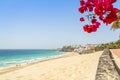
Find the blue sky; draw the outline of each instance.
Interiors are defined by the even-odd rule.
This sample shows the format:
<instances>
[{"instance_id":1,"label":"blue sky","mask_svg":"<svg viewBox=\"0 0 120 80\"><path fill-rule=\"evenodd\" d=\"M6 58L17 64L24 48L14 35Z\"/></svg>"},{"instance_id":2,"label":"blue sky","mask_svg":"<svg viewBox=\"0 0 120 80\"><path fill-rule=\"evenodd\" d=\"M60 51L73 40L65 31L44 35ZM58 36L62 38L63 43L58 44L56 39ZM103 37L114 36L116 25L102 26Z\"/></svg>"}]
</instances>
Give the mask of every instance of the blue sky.
<instances>
[{"instance_id":1,"label":"blue sky","mask_svg":"<svg viewBox=\"0 0 120 80\"><path fill-rule=\"evenodd\" d=\"M85 24L79 22L79 18L82 16L78 11L79 4L79 0L0 0L0 49L41 49L46 48L44 49L58 48L64 46L62 45L67 45L72 44L70 45L80 44L99 43L104 43L118 40L118 37L120 33L120 30L112 31L110 30L110 26L111 25L107 26L103 24L101 26L96 33L89 34L84 32L82 28L82 26ZM118 3L120 3L120 1L118 0L119 1L115 4L116 8L120 6Z\"/></svg>"}]
</instances>

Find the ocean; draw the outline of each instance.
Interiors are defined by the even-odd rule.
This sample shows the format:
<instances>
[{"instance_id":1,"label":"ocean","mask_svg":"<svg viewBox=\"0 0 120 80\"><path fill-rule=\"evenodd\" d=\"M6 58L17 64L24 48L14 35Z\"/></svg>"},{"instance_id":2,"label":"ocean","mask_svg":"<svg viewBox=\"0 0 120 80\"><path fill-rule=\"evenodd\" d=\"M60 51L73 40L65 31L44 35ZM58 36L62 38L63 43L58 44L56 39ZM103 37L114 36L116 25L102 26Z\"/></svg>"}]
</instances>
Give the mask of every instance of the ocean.
<instances>
[{"instance_id":1,"label":"ocean","mask_svg":"<svg viewBox=\"0 0 120 80\"><path fill-rule=\"evenodd\" d=\"M46 59L59 56L63 55L65 53L53 50L0 50L0 69L2 69L18 65L27 64L25 63L30 63Z\"/></svg>"}]
</instances>

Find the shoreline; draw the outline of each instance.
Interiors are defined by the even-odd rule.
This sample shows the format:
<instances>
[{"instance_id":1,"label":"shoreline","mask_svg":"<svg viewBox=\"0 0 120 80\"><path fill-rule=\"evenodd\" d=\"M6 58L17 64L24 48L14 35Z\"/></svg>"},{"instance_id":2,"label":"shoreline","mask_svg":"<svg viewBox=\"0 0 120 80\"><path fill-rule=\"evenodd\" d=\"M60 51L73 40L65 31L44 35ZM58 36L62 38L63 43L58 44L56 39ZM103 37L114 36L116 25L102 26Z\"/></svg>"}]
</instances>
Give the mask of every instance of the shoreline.
<instances>
[{"instance_id":1,"label":"shoreline","mask_svg":"<svg viewBox=\"0 0 120 80\"><path fill-rule=\"evenodd\" d=\"M38 60L34 60L33 62L29 62L20 64L16 64L15 66L5 67L7 68L0 69L0 75L11 72L17 70L30 66L36 64L43 62L44 62L57 59L71 56L71 55L75 55L74 54L72 54L76 52L64 52L63 54L50 57L44 59ZM78 53L76 53L76 54L77 54Z\"/></svg>"},{"instance_id":2,"label":"shoreline","mask_svg":"<svg viewBox=\"0 0 120 80\"><path fill-rule=\"evenodd\" d=\"M57 57L61 56L65 54L65 52L61 52L57 50L50 50L40 49L3 49L5 50L0 50L6 53L7 52L11 50L13 54L14 53L14 51L18 51L19 54L19 50L22 51L29 51L27 50L32 51L34 52L38 50L39 51L40 51L39 53L41 54L41 50L42 52L43 50L42 54L43 52L44 54L44 50L47 51L53 51L53 54L50 53L50 56L48 53L44 55L37 55L38 56L32 55L31 57L31 53L29 57L29 55L25 55L25 57L20 55L21 56L15 56L14 58L14 54L13 56L11 55L9 56L13 58L8 59L10 58L8 57L6 57L6 55L0 56L1 60L0 58L1 62L0 60L1 64L0 62L1 67L0 65L0 70L9 68L22 65L28 64L40 61L45 60L51 58ZM54 55L54 51L56 52ZM20 54L22 53L21 51ZM1 55L1 51L0 54ZM3 57L3 61L2 59Z\"/></svg>"},{"instance_id":3,"label":"shoreline","mask_svg":"<svg viewBox=\"0 0 120 80\"><path fill-rule=\"evenodd\" d=\"M20 66L9 69L1 73L0 78L0 80L94 80L95 78L97 68L99 60L100 55L101 57L102 51L98 52L96 52L88 54L80 55L77 53L73 52L69 52L62 56L58 57L45 60L23 66Z\"/></svg>"}]
</instances>

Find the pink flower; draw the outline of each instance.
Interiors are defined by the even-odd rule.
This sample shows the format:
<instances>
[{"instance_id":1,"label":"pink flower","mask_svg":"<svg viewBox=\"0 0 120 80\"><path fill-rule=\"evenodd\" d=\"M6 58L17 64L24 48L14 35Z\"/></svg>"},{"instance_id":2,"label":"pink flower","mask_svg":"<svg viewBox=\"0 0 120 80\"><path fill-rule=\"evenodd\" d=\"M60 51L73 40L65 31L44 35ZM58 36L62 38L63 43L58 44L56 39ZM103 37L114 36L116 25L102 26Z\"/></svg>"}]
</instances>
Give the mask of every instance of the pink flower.
<instances>
[{"instance_id":1,"label":"pink flower","mask_svg":"<svg viewBox=\"0 0 120 80\"><path fill-rule=\"evenodd\" d=\"M93 25L97 20L96 19L92 19L91 21Z\"/></svg>"},{"instance_id":2,"label":"pink flower","mask_svg":"<svg viewBox=\"0 0 120 80\"><path fill-rule=\"evenodd\" d=\"M86 12L86 7L80 7L79 10L80 13L84 13L85 10Z\"/></svg>"},{"instance_id":3,"label":"pink flower","mask_svg":"<svg viewBox=\"0 0 120 80\"><path fill-rule=\"evenodd\" d=\"M80 6L83 6L85 4L84 0L80 0Z\"/></svg>"},{"instance_id":4,"label":"pink flower","mask_svg":"<svg viewBox=\"0 0 120 80\"><path fill-rule=\"evenodd\" d=\"M96 32L97 31L97 27L95 25L91 25L92 31L92 32Z\"/></svg>"},{"instance_id":5,"label":"pink flower","mask_svg":"<svg viewBox=\"0 0 120 80\"><path fill-rule=\"evenodd\" d=\"M90 16L91 22L93 24L89 25L88 24L83 26L84 31L89 33L94 32L96 32L100 25L100 22L97 21L98 18L99 20L104 21L102 22L106 24L106 25L110 24L118 19L117 13L120 11L119 9L114 7L113 4L113 3L117 1L118 0L80 0L80 5L79 12L82 13L87 12L85 11L92 12L87 14L95 14L95 16ZM80 20L81 22L85 21L83 17L81 17Z\"/></svg>"},{"instance_id":6,"label":"pink flower","mask_svg":"<svg viewBox=\"0 0 120 80\"><path fill-rule=\"evenodd\" d=\"M91 6L87 7L89 8L89 12L92 12L93 11L93 7Z\"/></svg>"},{"instance_id":7,"label":"pink flower","mask_svg":"<svg viewBox=\"0 0 120 80\"><path fill-rule=\"evenodd\" d=\"M87 32L89 25L84 25L86 26L83 26L84 31Z\"/></svg>"},{"instance_id":8,"label":"pink flower","mask_svg":"<svg viewBox=\"0 0 120 80\"><path fill-rule=\"evenodd\" d=\"M99 28L100 24L100 22L95 22L96 29L97 28Z\"/></svg>"},{"instance_id":9,"label":"pink flower","mask_svg":"<svg viewBox=\"0 0 120 80\"><path fill-rule=\"evenodd\" d=\"M81 22L85 21L85 20L82 16L80 19Z\"/></svg>"}]
</instances>

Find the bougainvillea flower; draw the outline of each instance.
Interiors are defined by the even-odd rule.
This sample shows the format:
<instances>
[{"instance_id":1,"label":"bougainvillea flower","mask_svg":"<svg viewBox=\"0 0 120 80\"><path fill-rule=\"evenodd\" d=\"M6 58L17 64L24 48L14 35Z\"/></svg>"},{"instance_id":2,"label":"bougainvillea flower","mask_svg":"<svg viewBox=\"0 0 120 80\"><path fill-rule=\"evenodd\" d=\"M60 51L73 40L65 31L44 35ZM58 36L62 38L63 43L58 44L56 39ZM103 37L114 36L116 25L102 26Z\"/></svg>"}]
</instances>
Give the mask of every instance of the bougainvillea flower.
<instances>
[{"instance_id":1,"label":"bougainvillea flower","mask_svg":"<svg viewBox=\"0 0 120 80\"><path fill-rule=\"evenodd\" d=\"M115 8L112 9L114 13L118 13L119 11L119 9Z\"/></svg>"},{"instance_id":2,"label":"bougainvillea flower","mask_svg":"<svg viewBox=\"0 0 120 80\"><path fill-rule=\"evenodd\" d=\"M118 0L110 0L110 3L113 3L117 1Z\"/></svg>"},{"instance_id":3,"label":"bougainvillea flower","mask_svg":"<svg viewBox=\"0 0 120 80\"><path fill-rule=\"evenodd\" d=\"M97 27L94 25L89 26L92 28L92 32L96 32L97 31Z\"/></svg>"},{"instance_id":4,"label":"bougainvillea flower","mask_svg":"<svg viewBox=\"0 0 120 80\"><path fill-rule=\"evenodd\" d=\"M80 6L83 6L85 4L84 0L81 0L80 2Z\"/></svg>"},{"instance_id":5,"label":"bougainvillea flower","mask_svg":"<svg viewBox=\"0 0 120 80\"><path fill-rule=\"evenodd\" d=\"M85 20L82 16L80 19L81 22L85 21Z\"/></svg>"},{"instance_id":6,"label":"bougainvillea flower","mask_svg":"<svg viewBox=\"0 0 120 80\"><path fill-rule=\"evenodd\" d=\"M85 32L91 33L92 32L96 32L97 30L97 29L96 25L85 25L83 28Z\"/></svg>"},{"instance_id":7,"label":"bougainvillea flower","mask_svg":"<svg viewBox=\"0 0 120 80\"><path fill-rule=\"evenodd\" d=\"M103 20L103 16L102 15L98 17L100 18L98 19Z\"/></svg>"},{"instance_id":8,"label":"bougainvillea flower","mask_svg":"<svg viewBox=\"0 0 120 80\"><path fill-rule=\"evenodd\" d=\"M80 13L84 13L85 10L86 12L86 7L80 7L79 10Z\"/></svg>"},{"instance_id":9,"label":"bougainvillea flower","mask_svg":"<svg viewBox=\"0 0 120 80\"><path fill-rule=\"evenodd\" d=\"M83 27L84 31L89 33L93 32L97 32L95 31L99 28L100 24L100 21L99 23L97 19L101 20L101 21L107 25L110 24L118 19L117 13L120 11L119 9L114 7L113 4L113 3L117 1L118 0L80 0L80 5L79 12L82 13L86 12L90 12L92 13L88 13L88 17L89 19L87 20L91 19L91 24L88 25L88 24L84 26ZM84 22L84 18L80 18L81 23L83 20ZM96 15L91 15L91 14L95 14Z\"/></svg>"},{"instance_id":10,"label":"bougainvillea flower","mask_svg":"<svg viewBox=\"0 0 120 80\"><path fill-rule=\"evenodd\" d=\"M89 11L89 12L93 11L93 7L91 6L88 7Z\"/></svg>"},{"instance_id":11,"label":"bougainvillea flower","mask_svg":"<svg viewBox=\"0 0 120 80\"><path fill-rule=\"evenodd\" d=\"M97 28L99 28L100 24L100 22L95 22L96 29Z\"/></svg>"},{"instance_id":12,"label":"bougainvillea flower","mask_svg":"<svg viewBox=\"0 0 120 80\"><path fill-rule=\"evenodd\" d=\"M87 0L85 4L87 7L91 6L90 2L91 1Z\"/></svg>"},{"instance_id":13,"label":"bougainvillea flower","mask_svg":"<svg viewBox=\"0 0 120 80\"><path fill-rule=\"evenodd\" d=\"M116 14L112 12L111 13L107 15L105 19L103 21L106 25L110 24L118 19L117 14Z\"/></svg>"},{"instance_id":14,"label":"bougainvillea flower","mask_svg":"<svg viewBox=\"0 0 120 80\"><path fill-rule=\"evenodd\" d=\"M84 31L86 31L87 32L89 25L86 25L83 27Z\"/></svg>"},{"instance_id":15,"label":"bougainvillea flower","mask_svg":"<svg viewBox=\"0 0 120 80\"><path fill-rule=\"evenodd\" d=\"M92 19L91 21L93 25L97 20L96 19Z\"/></svg>"},{"instance_id":16,"label":"bougainvillea flower","mask_svg":"<svg viewBox=\"0 0 120 80\"><path fill-rule=\"evenodd\" d=\"M92 32L92 28L90 27L88 27L87 32L90 33Z\"/></svg>"}]
</instances>

